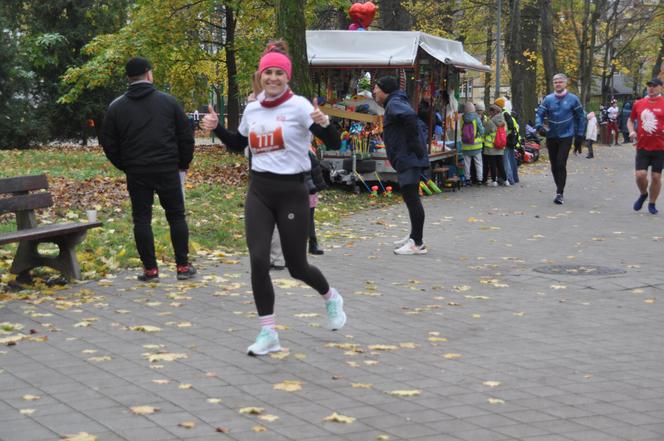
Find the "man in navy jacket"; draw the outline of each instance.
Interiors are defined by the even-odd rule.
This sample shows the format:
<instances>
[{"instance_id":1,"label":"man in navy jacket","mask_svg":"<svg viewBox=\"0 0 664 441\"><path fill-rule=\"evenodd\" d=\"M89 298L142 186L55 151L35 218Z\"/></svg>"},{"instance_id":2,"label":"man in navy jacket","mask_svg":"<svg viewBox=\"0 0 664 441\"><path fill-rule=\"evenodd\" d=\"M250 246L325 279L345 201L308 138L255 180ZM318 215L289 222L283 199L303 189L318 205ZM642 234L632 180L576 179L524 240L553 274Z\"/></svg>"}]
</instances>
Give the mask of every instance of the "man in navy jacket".
<instances>
[{"instance_id":1,"label":"man in navy jacket","mask_svg":"<svg viewBox=\"0 0 664 441\"><path fill-rule=\"evenodd\" d=\"M384 76L377 81L373 91L375 100L385 108L383 127L383 136L389 161L398 174L398 180L403 199L407 206L411 223L411 234L393 243L398 247L393 252L402 255L426 254L428 250L423 242L423 229L425 214L419 195L419 185L421 177L426 174L429 167L426 139L428 130L417 116L410 104L407 95L399 89L399 84L396 78L391 76Z\"/></svg>"},{"instance_id":2,"label":"man in navy jacket","mask_svg":"<svg viewBox=\"0 0 664 441\"><path fill-rule=\"evenodd\" d=\"M584 138L586 121L585 113L578 97L567 91L567 76L560 73L553 76L554 93L545 97L536 112L536 128L541 135L546 136L546 144L548 149L552 172L556 186L556 196L553 202L562 206L564 201L563 196L567 174L566 165L572 141L576 136L575 143L580 148ZM544 118L548 119L545 125Z\"/></svg>"}]
</instances>

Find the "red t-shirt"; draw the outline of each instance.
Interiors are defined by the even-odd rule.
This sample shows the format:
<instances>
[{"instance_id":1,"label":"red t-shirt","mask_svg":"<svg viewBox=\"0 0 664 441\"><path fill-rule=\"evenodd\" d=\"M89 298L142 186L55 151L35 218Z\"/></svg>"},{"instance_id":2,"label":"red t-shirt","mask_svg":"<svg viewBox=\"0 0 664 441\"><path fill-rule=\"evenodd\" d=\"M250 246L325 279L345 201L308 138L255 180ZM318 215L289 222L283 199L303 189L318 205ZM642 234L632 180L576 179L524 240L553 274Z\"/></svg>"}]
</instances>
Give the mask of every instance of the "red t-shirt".
<instances>
[{"instance_id":1,"label":"red t-shirt","mask_svg":"<svg viewBox=\"0 0 664 441\"><path fill-rule=\"evenodd\" d=\"M631 121L638 119L637 141L636 144L637 149L650 150L648 151L659 150L664 150L664 97L660 96L655 98L646 97L636 101L630 115Z\"/></svg>"}]
</instances>

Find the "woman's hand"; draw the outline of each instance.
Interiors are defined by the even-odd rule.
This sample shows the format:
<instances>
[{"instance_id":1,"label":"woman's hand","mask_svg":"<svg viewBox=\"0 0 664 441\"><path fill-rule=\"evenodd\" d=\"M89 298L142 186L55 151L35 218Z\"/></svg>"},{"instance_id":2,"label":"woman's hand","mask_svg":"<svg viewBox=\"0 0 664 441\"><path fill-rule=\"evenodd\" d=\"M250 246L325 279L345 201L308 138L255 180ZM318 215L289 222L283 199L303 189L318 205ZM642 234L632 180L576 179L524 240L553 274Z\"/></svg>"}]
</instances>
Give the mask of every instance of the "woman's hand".
<instances>
[{"instance_id":1,"label":"woman's hand","mask_svg":"<svg viewBox=\"0 0 664 441\"><path fill-rule=\"evenodd\" d=\"M204 117L202 121L203 127L205 130L210 131L216 129L219 123L219 118L212 106L213 105L208 105L208 113Z\"/></svg>"},{"instance_id":2,"label":"woman's hand","mask_svg":"<svg viewBox=\"0 0 664 441\"><path fill-rule=\"evenodd\" d=\"M314 98L313 101L314 111L310 115L315 123L323 127L327 127L330 123L329 116L323 113L319 108L317 98Z\"/></svg>"}]
</instances>

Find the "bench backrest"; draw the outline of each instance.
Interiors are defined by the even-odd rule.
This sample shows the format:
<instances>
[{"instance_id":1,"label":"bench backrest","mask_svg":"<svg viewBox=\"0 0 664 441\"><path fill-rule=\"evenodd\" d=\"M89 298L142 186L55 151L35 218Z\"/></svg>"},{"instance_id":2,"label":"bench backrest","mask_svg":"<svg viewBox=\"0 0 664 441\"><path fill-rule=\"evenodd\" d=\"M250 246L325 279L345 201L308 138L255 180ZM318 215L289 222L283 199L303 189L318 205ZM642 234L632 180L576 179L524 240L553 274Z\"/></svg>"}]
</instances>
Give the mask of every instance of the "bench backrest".
<instances>
[{"instance_id":1,"label":"bench backrest","mask_svg":"<svg viewBox=\"0 0 664 441\"><path fill-rule=\"evenodd\" d=\"M28 176L0 179L0 214L11 212L18 212L50 207L54 204L51 193L45 192L41 192L30 194L29 191L48 189L48 183L46 175L42 175ZM9 194L9 197L1 197Z\"/></svg>"}]
</instances>

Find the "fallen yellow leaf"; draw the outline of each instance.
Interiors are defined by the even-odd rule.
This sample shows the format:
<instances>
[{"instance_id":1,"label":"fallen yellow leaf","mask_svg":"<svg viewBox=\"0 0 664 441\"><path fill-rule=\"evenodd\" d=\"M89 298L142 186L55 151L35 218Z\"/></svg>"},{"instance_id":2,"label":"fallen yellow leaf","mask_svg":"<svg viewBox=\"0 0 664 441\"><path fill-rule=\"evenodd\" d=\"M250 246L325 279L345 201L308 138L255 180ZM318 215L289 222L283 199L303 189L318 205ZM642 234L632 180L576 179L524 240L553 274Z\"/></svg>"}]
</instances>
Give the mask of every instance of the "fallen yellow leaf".
<instances>
[{"instance_id":1,"label":"fallen yellow leaf","mask_svg":"<svg viewBox=\"0 0 664 441\"><path fill-rule=\"evenodd\" d=\"M443 358L451 360L458 359L459 359L463 356L461 354L455 353L444 353L443 356Z\"/></svg>"},{"instance_id":2,"label":"fallen yellow leaf","mask_svg":"<svg viewBox=\"0 0 664 441\"><path fill-rule=\"evenodd\" d=\"M502 383L498 381L486 381L482 383L484 385L492 388L495 387L500 386L498 385L502 384Z\"/></svg>"},{"instance_id":3,"label":"fallen yellow leaf","mask_svg":"<svg viewBox=\"0 0 664 441\"><path fill-rule=\"evenodd\" d=\"M244 407L246 408L241 408L238 413L245 414L258 415L263 413L264 409L263 408L255 407Z\"/></svg>"},{"instance_id":4,"label":"fallen yellow leaf","mask_svg":"<svg viewBox=\"0 0 664 441\"><path fill-rule=\"evenodd\" d=\"M265 414L267 415L262 415L258 417L261 421L262 420L269 422L273 422L279 419L279 417L275 415Z\"/></svg>"},{"instance_id":5,"label":"fallen yellow leaf","mask_svg":"<svg viewBox=\"0 0 664 441\"><path fill-rule=\"evenodd\" d=\"M369 389L373 388L373 386L372 384L364 383L353 383L350 385L354 388L360 388Z\"/></svg>"},{"instance_id":6,"label":"fallen yellow leaf","mask_svg":"<svg viewBox=\"0 0 664 441\"><path fill-rule=\"evenodd\" d=\"M35 395L27 394L22 396L22 399L28 401L33 401L38 400L42 397Z\"/></svg>"},{"instance_id":7,"label":"fallen yellow leaf","mask_svg":"<svg viewBox=\"0 0 664 441\"><path fill-rule=\"evenodd\" d=\"M35 411L35 409L22 409L18 412L23 415L32 415Z\"/></svg>"},{"instance_id":8,"label":"fallen yellow leaf","mask_svg":"<svg viewBox=\"0 0 664 441\"><path fill-rule=\"evenodd\" d=\"M389 351L398 349L398 347L394 345L383 345L377 344L379 345L370 345L369 344L368 349L374 351Z\"/></svg>"},{"instance_id":9,"label":"fallen yellow leaf","mask_svg":"<svg viewBox=\"0 0 664 441\"><path fill-rule=\"evenodd\" d=\"M182 359L186 359L189 357L185 354L181 353L165 353L161 354L144 354L144 358L148 359L150 362L167 361L174 361Z\"/></svg>"},{"instance_id":10,"label":"fallen yellow leaf","mask_svg":"<svg viewBox=\"0 0 664 441\"><path fill-rule=\"evenodd\" d=\"M278 390L280 390L290 392L298 391L302 389L301 384L302 386L302 381L291 380L287 380L280 383L273 385L273 389Z\"/></svg>"},{"instance_id":11,"label":"fallen yellow leaf","mask_svg":"<svg viewBox=\"0 0 664 441\"><path fill-rule=\"evenodd\" d=\"M357 418L342 415L337 413L338 412L334 412L333 414L324 418L324 422L325 421L340 423L349 424L353 423L356 419Z\"/></svg>"},{"instance_id":12,"label":"fallen yellow leaf","mask_svg":"<svg viewBox=\"0 0 664 441\"><path fill-rule=\"evenodd\" d=\"M389 395L400 397L411 397L418 396L421 394L421 390L396 390L394 391L389 392L388 391Z\"/></svg>"},{"instance_id":13,"label":"fallen yellow leaf","mask_svg":"<svg viewBox=\"0 0 664 441\"><path fill-rule=\"evenodd\" d=\"M86 432L81 432L77 434L69 434L64 436L64 438L61 438L60 441L96 441L97 437Z\"/></svg>"},{"instance_id":14,"label":"fallen yellow leaf","mask_svg":"<svg viewBox=\"0 0 664 441\"><path fill-rule=\"evenodd\" d=\"M180 389L186 390L187 389L191 389L192 387L192 385L190 384L181 384L177 387Z\"/></svg>"},{"instance_id":15,"label":"fallen yellow leaf","mask_svg":"<svg viewBox=\"0 0 664 441\"><path fill-rule=\"evenodd\" d=\"M178 426L181 427L188 429L191 429L195 427L195 422L191 421L189 421L179 422Z\"/></svg>"},{"instance_id":16,"label":"fallen yellow leaf","mask_svg":"<svg viewBox=\"0 0 664 441\"><path fill-rule=\"evenodd\" d=\"M267 430L264 426L257 425L259 426L254 426L252 427L252 431L257 433L264 432Z\"/></svg>"},{"instance_id":17,"label":"fallen yellow leaf","mask_svg":"<svg viewBox=\"0 0 664 441\"><path fill-rule=\"evenodd\" d=\"M211 404L218 404L222 403L222 399L218 398L208 398L206 401Z\"/></svg>"},{"instance_id":18,"label":"fallen yellow leaf","mask_svg":"<svg viewBox=\"0 0 664 441\"><path fill-rule=\"evenodd\" d=\"M147 415L152 414L159 411L161 409L151 406L143 405L145 406L134 406L130 408L131 412L137 415Z\"/></svg>"},{"instance_id":19,"label":"fallen yellow leaf","mask_svg":"<svg viewBox=\"0 0 664 441\"><path fill-rule=\"evenodd\" d=\"M488 398L487 402L494 405L497 404L504 404L505 402L504 400L496 398Z\"/></svg>"},{"instance_id":20,"label":"fallen yellow leaf","mask_svg":"<svg viewBox=\"0 0 664 441\"><path fill-rule=\"evenodd\" d=\"M163 385L170 383L170 380L166 379L153 379L152 382L156 384Z\"/></svg>"},{"instance_id":21,"label":"fallen yellow leaf","mask_svg":"<svg viewBox=\"0 0 664 441\"><path fill-rule=\"evenodd\" d=\"M161 328L155 326L145 325L140 325L136 326L130 326L129 329L133 331L149 333L152 333L161 331Z\"/></svg>"},{"instance_id":22,"label":"fallen yellow leaf","mask_svg":"<svg viewBox=\"0 0 664 441\"><path fill-rule=\"evenodd\" d=\"M91 357L87 359L88 361L93 362L101 362L113 360L111 356L100 356L98 357Z\"/></svg>"}]
</instances>

